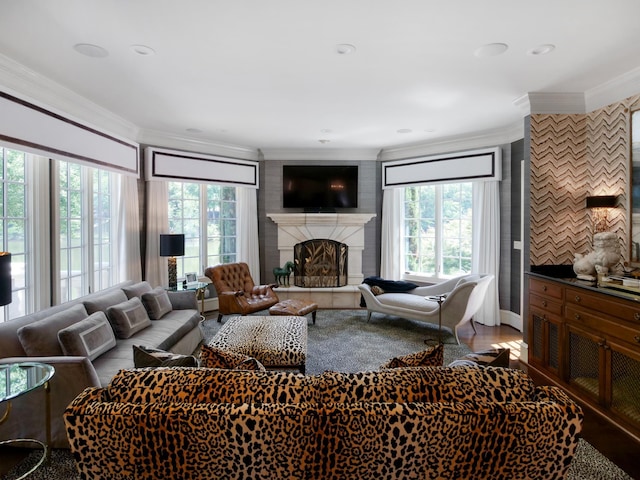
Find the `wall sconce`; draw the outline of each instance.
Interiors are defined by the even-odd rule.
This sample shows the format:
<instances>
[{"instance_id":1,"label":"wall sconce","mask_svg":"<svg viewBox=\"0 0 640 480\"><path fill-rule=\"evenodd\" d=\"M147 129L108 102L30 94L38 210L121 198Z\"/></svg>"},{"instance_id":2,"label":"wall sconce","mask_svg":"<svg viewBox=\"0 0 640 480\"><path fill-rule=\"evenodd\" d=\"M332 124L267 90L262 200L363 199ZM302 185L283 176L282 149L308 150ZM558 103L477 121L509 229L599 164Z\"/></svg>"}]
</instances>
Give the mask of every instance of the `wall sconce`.
<instances>
[{"instance_id":1,"label":"wall sconce","mask_svg":"<svg viewBox=\"0 0 640 480\"><path fill-rule=\"evenodd\" d=\"M4 306L10 304L12 301L11 268L11 254L7 252L0 252L0 306Z\"/></svg>"},{"instance_id":2,"label":"wall sconce","mask_svg":"<svg viewBox=\"0 0 640 480\"><path fill-rule=\"evenodd\" d=\"M185 238L184 234L160 234L160 256L164 257L168 257L168 266L169 288L173 289L177 288L177 265L176 256L183 256L185 251Z\"/></svg>"},{"instance_id":3,"label":"wall sconce","mask_svg":"<svg viewBox=\"0 0 640 480\"><path fill-rule=\"evenodd\" d=\"M586 199L586 208L592 210L592 215L595 233L605 232L609 230L608 219L609 209L617 207L618 203L618 196L614 195L601 195L599 196L588 196Z\"/></svg>"}]
</instances>

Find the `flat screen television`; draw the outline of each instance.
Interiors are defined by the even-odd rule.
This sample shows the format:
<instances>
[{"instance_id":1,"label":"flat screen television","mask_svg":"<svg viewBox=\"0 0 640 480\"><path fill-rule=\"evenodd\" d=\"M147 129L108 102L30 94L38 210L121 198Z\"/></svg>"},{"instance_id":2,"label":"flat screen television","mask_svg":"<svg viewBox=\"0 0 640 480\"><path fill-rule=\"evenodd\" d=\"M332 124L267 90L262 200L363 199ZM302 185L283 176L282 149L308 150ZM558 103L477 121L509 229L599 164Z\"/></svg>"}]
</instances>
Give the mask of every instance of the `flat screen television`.
<instances>
[{"instance_id":1,"label":"flat screen television","mask_svg":"<svg viewBox=\"0 0 640 480\"><path fill-rule=\"evenodd\" d=\"M339 208L357 208L358 190L358 166L285 166L283 168L283 208L302 208L306 211L333 211Z\"/></svg>"}]
</instances>

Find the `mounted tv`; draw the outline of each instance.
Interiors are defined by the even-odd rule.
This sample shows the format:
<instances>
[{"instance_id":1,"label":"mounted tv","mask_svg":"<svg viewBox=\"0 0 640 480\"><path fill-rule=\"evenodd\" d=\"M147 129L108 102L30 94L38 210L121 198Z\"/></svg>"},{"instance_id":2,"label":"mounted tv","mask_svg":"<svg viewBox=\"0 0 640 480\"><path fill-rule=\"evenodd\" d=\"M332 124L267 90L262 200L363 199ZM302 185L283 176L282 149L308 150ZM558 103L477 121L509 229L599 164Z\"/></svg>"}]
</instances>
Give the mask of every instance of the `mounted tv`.
<instances>
[{"instance_id":1,"label":"mounted tv","mask_svg":"<svg viewBox=\"0 0 640 480\"><path fill-rule=\"evenodd\" d=\"M358 166L288 166L284 165L283 170L283 208L302 208L306 211L311 212L333 211L340 208L357 208L358 190Z\"/></svg>"}]
</instances>

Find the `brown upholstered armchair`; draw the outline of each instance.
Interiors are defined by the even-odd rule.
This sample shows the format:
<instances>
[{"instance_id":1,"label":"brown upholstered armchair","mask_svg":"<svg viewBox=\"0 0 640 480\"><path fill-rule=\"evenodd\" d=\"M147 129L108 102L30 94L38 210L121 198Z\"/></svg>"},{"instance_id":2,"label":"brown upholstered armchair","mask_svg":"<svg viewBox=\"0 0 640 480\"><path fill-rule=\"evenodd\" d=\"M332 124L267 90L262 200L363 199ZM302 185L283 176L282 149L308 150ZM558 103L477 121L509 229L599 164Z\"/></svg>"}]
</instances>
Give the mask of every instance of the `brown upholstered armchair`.
<instances>
[{"instance_id":1,"label":"brown upholstered armchair","mask_svg":"<svg viewBox=\"0 0 640 480\"><path fill-rule=\"evenodd\" d=\"M278 297L272 288L277 285L255 285L246 263L228 263L206 268L204 275L211 279L218 295L219 305L218 322L221 322L223 315L232 314L239 314L244 315L266 309L278 303Z\"/></svg>"}]
</instances>

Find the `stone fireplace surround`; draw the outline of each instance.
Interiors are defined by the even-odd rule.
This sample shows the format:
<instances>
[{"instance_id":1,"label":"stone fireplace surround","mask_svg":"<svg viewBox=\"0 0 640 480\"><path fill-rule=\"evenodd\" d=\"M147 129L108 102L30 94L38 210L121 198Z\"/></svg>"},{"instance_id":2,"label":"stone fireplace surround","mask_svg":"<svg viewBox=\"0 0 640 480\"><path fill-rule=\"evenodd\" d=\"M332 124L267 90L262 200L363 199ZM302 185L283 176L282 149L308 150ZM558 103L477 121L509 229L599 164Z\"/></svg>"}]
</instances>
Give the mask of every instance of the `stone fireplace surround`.
<instances>
[{"instance_id":1,"label":"stone fireplace surround","mask_svg":"<svg viewBox=\"0 0 640 480\"><path fill-rule=\"evenodd\" d=\"M348 244L348 276L347 285L342 287L316 288L302 288L293 286L293 277L290 287L277 287L276 292L281 300L292 298L297 299L309 299L317 303L320 308L358 308L360 303L360 295L357 287L364 279L362 271L362 254L365 242L364 225L377 215L373 213L336 214L330 213L268 213L267 215L278 227L278 249L280 253L280 267L288 261L293 261L294 255L293 250L295 245L306 240L317 239L329 239Z\"/></svg>"}]
</instances>

